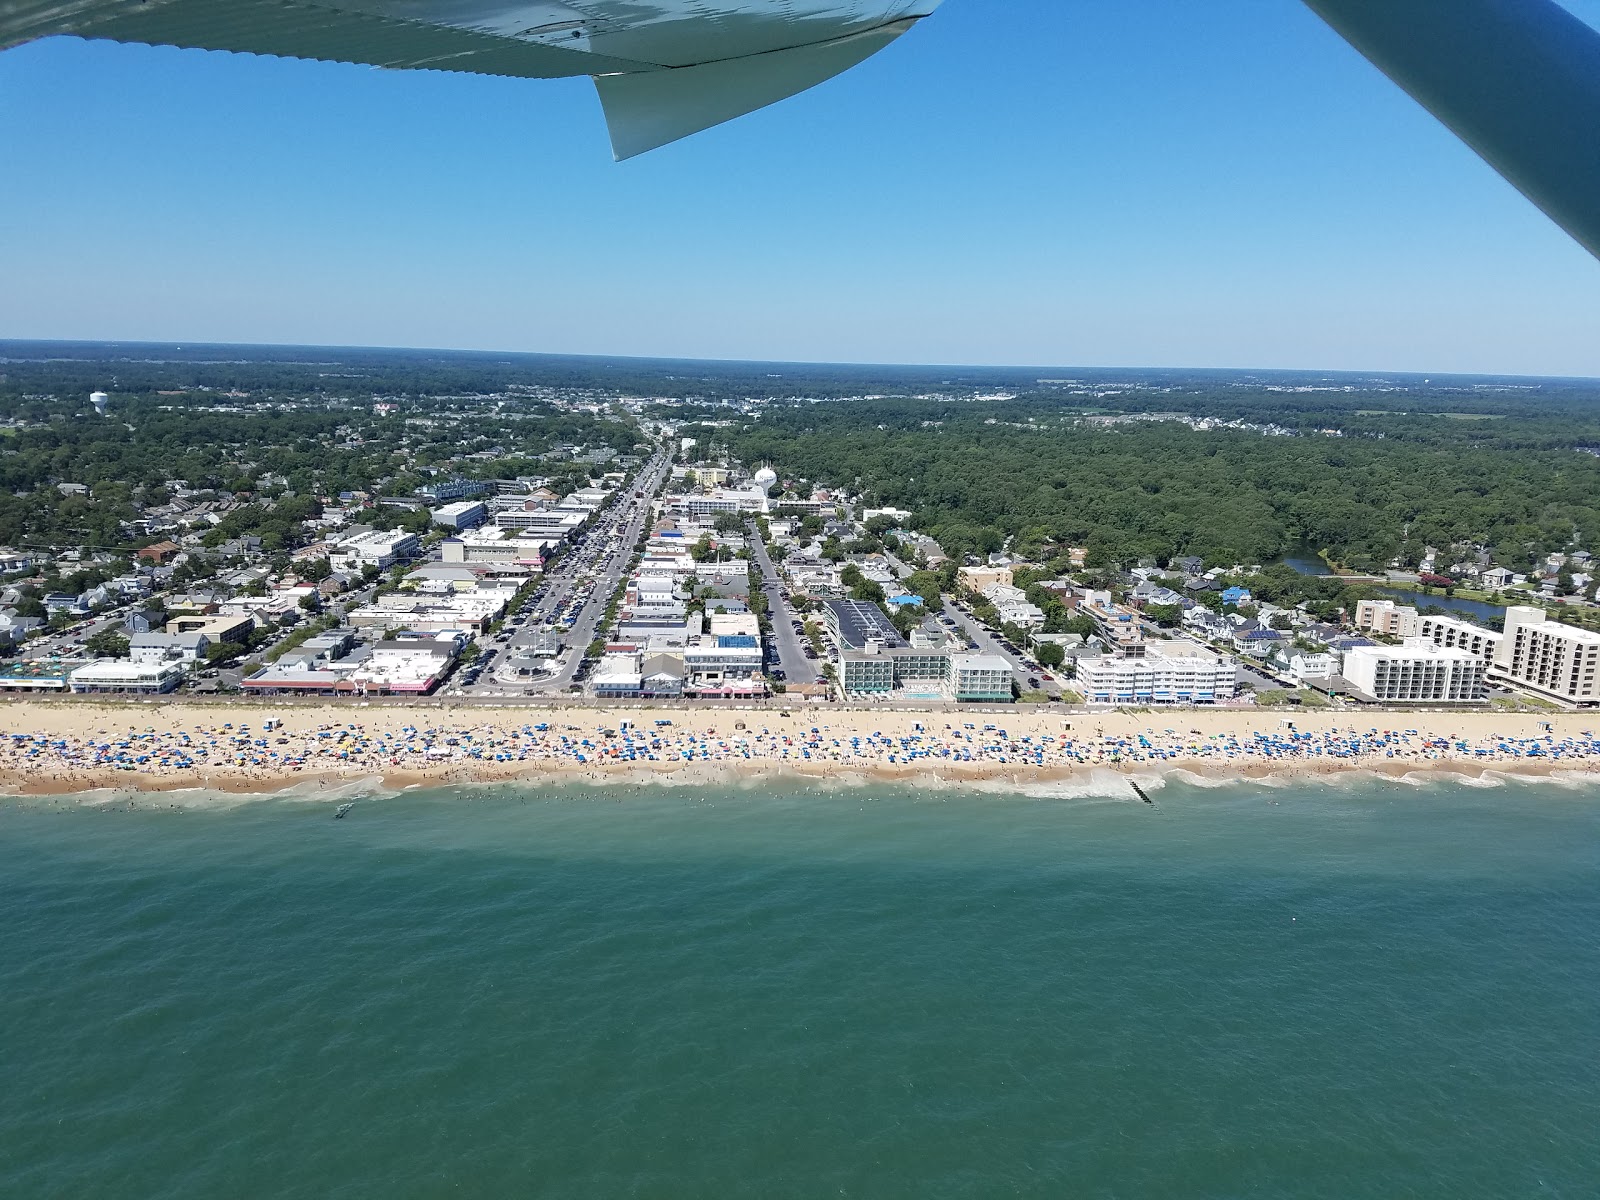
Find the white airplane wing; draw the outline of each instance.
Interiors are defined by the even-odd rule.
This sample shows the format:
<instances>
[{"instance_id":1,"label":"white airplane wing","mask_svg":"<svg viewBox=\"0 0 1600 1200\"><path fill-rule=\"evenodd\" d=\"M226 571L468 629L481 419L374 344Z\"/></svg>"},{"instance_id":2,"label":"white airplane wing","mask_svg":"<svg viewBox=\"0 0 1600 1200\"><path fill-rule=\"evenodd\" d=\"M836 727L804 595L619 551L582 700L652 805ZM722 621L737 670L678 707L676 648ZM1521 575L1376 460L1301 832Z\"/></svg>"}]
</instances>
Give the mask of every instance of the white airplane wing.
<instances>
[{"instance_id":1,"label":"white airplane wing","mask_svg":"<svg viewBox=\"0 0 1600 1200\"><path fill-rule=\"evenodd\" d=\"M390 69L427 69L532 78L594 76L618 158L627 158L794 95L863 61L934 10L941 0L0 0L0 49L55 35L366 64Z\"/></svg>"}]
</instances>

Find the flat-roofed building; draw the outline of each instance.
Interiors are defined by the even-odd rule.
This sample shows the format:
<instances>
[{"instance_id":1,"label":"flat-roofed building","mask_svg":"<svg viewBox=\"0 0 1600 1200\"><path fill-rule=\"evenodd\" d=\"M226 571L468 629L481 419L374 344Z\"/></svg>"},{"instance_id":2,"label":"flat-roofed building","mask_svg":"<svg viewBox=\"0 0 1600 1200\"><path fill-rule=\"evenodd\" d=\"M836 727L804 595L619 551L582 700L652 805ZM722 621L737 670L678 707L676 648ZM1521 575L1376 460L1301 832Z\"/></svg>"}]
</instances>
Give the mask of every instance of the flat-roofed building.
<instances>
[{"instance_id":1,"label":"flat-roofed building","mask_svg":"<svg viewBox=\"0 0 1600 1200\"><path fill-rule=\"evenodd\" d=\"M1417 636L1420 631L1420 619L1416 607L1398 605L1394 600L1362 600L1357 603L1355 622L1358 629L1393 637L1406 638Z\"/></svg>"},{"instance_id":2,"label":"flat-roofed building","mask_svg":"<svg viewBox=\"0 0 1600 1200\"><path fill-rule=\"evenodd\" d=\"M1013 697L1010 666L1000 657L952 653L941 637L917 636L909 643L875 604L851 600L830 600L823 603L823 626L838 652L838 681L841 691L848 696L885 697L896 692L969 701L1009 702Z\"/></svg>"},{"instance_id":3,"label":"flat-roofed building","mask_svg":"<svg viewBox=\"0 0 1600 1200\"><path fill-rule=\"evenodd\" d=\"M1481 658L1487 663L1492 663L1495 652L1502 639L1500 633L1466 621L1439 615L1425 615L1420 618L1420 635L1443 647L1465 649Z\"/></svg>"},{"instance_id":4,"label":"flat-roofed building","mask_svg":"<svg viewBox=\"0 0 1600 1200\"><path fill-rule=\"evenodd\" d=\"M1144 653L1137 655L1110 654L1078 659L1075 680L1088 703L1109 704L1211 704L1233 700L1237 690L1237 668L1234 663L1195 644L1184 642L1154 642L1145 644Z\"/></svg>"},{"instance_id":5,"label":"flat-roofed building","mask_svg":"<svg viewBox=\"0 0 1600 1200\"><path fill-rule=\"evenodd\" d=\"M489 527L462 533L459 537L446 538L440 545L441 562L451 565L520 568L530 571L541 570L559 540L531 535L515 536L498 527Z\"/></svg>"},{"instance_id":6,"label":"flat-roofed building","mask_svg":"<svg viewBox=\"0 0 1600 1200\"><path fill-rule=\"evenodd\" d=\"M1467 649L1442 647L1425 638L1415 637L1398 646L1377 645L1354 648L1344 655L1343 677L1362 697L1383 703L1487 703L1485 684L1486 667L1482 659Z\"/></svg>"},{"instance_id":7,"label":"flat-roofed building","mask_svg":"<svg viewBox=\"0 0 1600 1200\"><path fill-rule=\"evenodd\" d=\"M130 659L100 659L74 669L67 678L71 689L74 693L129 693L162 694L176 689L186 673L179 664L166 662L151 663L137 662Z\"/></svg>"},{"instance_id":8,"label":"flat-roofed building","mask_svg":"<svg viewBox=\"0 0 1600 1200\"><path fill-rule=\"evenodd\" d=\"M336 571L359 571L369 566L383 570L414 555L419 544L417 536L409 532L369 530L340 541L330 548L328 556L330 565Z\"/></svg>"},{"instance_id":9,"label":"flat-roofed building","mask_svg":"<svg viewBox=\"0 0 1600 1200\"><path fill-rule=\"evenodd\" d=\"M1010 703L1013 698L1013 676L1009 663L999 656L972 654L958 654L949 657L950 671L949 690L955 700L964 702Z\"/></svg>"},{"instance_id":10,"label":"flat-roofed building","mask_svg":"<svg viewBox=\"0 0 1600 1200\"><path fill-rule=\"evenodd\" d=\"M1008 587L1013 586L1014 576L1011 568L1002 566L982 566L980 567L961 567L957 573L957 584L961 588L982 594L988 589L997 585Z\"/></svg>"},{"instance_id":11,"label":"flat-roofed building","mask_svg":"<svg viewBox=\"0 0 1600 1200\"><path fill-rule=\"evenodd\" d=\"M1506 610L1505 629L1490 666L1490 677L1568 706L1591 706L1600 704L1597 674L1600 670L1600 634L1554 621L1543 609L1527 606L1513 606Z\"/></svg>"},{"instance_id":12,"label":"flat-roofed building","mask_svg":"<svg viewBox=\"0 0 1600 1200\"><path fill-rule=\"evenodd\" d=\"M432 510L431 517L434 523L448 529L459 531L469 530L483 524L487 517L487 509L481 501L462 500L446 504L439 508Z\"/></svg>"}]
</instances>

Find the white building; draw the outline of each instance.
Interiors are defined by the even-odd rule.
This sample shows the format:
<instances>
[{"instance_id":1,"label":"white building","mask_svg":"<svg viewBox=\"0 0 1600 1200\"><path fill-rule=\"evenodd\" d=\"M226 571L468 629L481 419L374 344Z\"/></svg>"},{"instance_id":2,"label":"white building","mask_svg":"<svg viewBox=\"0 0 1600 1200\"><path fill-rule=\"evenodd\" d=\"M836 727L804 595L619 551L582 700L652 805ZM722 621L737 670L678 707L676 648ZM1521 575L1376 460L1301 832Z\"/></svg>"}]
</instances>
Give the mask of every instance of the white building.
<instances>
[{"instance_id":1,"label":"white building","mask_svg":"<svg viewBox=\"0 0 1600 1200\"><path fill-rule=\"evenodd\" d=\"M211 641L206 633L199 631L180 633L149 632L132 634L129 638L129 660L140 665L156 665L169 662L194 663L205 657Z\"/></svg>"},{"instance_id":2,"label":"white building","mask_svg":"<svg viewBox=\"0 0 1600 1200\"><path fill-rule=\"evenodd\" d=\"M1543 609L1515 605L1506 610L1505 629L1490 666L1491 677L1564 704L1590 706L1600 702L1596 679L1600 664L1600 634L1554 621Z\"/></svg>"},{"instance_id":3,"label":"white building","mask_svg":"<svg viewBox=\"0 0 1600 1200\"><path fill-rule=\"evenodd\" d=\"M487 507L480 501L463 500L444 505L431 511L431 517L434 523L448 529L460 531L468 530L483 524L487 517Z\"/></svg>"},{"instance_id":4,"label":"white building","mask_svg":"<svg viewBox=\"0 0 1600 1200\"><path fill-rule=\"evenodd\" d=\"M1312 651L1296 650L1287 659L1288 674L1296 683L1303 684L1309 680L1326 680L1337 674L1338 664L1335 655L1327 651Z\"/></svg>"},{"instance_id":5,"label":"white building","mask_svg":"<svg viewBox=\"0 0 1600 1200\"><path fill-rule=\"evenodd\" d=\"M500 528L493 527L464 533L458 537L445 539L440 545L441 562L452 565L494 566L532 570L541 569L557 544L556 540L533 536L512 536Z\"/></svg>"},{"instance_id":6,"label":"white building","mask_svg":"<svg viewBox=\"0 0 1600 1200\"><path fill-rule=\"evenodd\" d=\"M329 563L334 571L360 571L369 565L382 570L411 557L420 543L416 535L401 531L382 531L372 530L352 536L337 543L329 550Z\"/></svg>"},{"instance_id":7,"label":"white building","mask_svg":"<svg viewBox=\"0 0 1600 1200\"><path fill-rule=\"evenodd\" d=\"M1147 642L1144 654L1135 656L1113 655L1078 659L1076 681L1087 702L1105 704L1210 704L1235 699L1237 688L1237 668L1233 663L1193 643L1179 642Z\"/></svg>"},{"instance_id":8,"label":"white building","mask_svg":"<svg viewBox=\"0 0 1600 1200\"><path fill-rule=\"evenodd\" d=\"M1466 649L1442 647L1418 636L1399 646L1366 646L1353 648L1344 655L1343 678L1366 696L1383 703L1481 703L1487 700L1485 689L1485 665L1482 659Z\"/></svg>"},{"instance_id":9,"label":"white building","mask_svg":"<svg viewBox=\"0 0 1600 1200\"><path fill-rule=\"evenodd\" d=\"M956 701L980 703L1009 703L1013 698L1013 673L1007 660L998 656L975 654L954 654L949 657L949 692Z\"/></svg>"},{"instance_id":10,"label":"white building","mask_svg":"<svg viewBox=\"0 0 1600 1200\"><path fill-rule=\"evenodd\" d=\"M100 659L73 670L67 678L72 691L80 693L138 693L157 694L169 692L178 686L184 676L183 668L175 663L144 663L120 659Z\"/></svg>"},{"instance_id":11,"label":"white building","mask_svg":"<svg viewBox=\"0 0 1600 1200\"><path fill-rule=\"evenodd\" d=\"M1502 639L1502 634L1465 621L1443 616L1429 615L1420 618L1420 635L1443 647L1465 649L1483 659L1486 664L1493 661L1495 651Z\"/></svg>"}]
</instances>

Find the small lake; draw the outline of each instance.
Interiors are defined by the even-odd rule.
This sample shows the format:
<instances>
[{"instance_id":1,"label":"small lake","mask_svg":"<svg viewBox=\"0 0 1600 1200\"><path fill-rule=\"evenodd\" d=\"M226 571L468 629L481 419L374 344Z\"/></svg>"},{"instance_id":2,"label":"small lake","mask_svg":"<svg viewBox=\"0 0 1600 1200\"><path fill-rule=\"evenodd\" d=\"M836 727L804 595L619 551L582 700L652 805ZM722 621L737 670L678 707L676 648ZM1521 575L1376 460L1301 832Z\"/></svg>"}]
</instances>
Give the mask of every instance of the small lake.
<instances>
[{"instance_id":1,"label":"small lake","mask_svg":"<svg viewBox=\"0 0 1600 1200\"><path fill-rule=\"evenodd\" d=\"M1432 594L1419 591L1389 588L1381 588L1382 593L1403 603L1421 609L1431 606L1442 608L1454 614L1472 619L1480 623L1503 619L1505 612L1504 607L1476 600L1448 597L1440 593Z\"/></svg>"},{"instance_id":2,"label":"small lake","mask_svg":"<svg viewBox=\"0 0 1600 1200\"><path fill-rule=\"evenodd\" d=\"M1312 549L1300 548L1285 555L1277 561L1289 566L1300 574L1310 576L1325 576L1333 574L1326 564Z\"/></svg>"},{"instance_id":3,"label":"small lake","mask_svg":"<svg viewBox=\"0 0 1600 1200\"><path fill-rule=\"evenodd\" d=\"M1422 608L1433 606L1480 623L1504 619L1505 607L1476 600L1448 597L1439 592L1434 594L1402 588L1378 587L1381 593L1404 604ZM1327 565L1315 551L1308 547L1299 547L1283 555L1278 561L1307 576L1327 576L1332 574Z\"/></svg>"}]
</instances>

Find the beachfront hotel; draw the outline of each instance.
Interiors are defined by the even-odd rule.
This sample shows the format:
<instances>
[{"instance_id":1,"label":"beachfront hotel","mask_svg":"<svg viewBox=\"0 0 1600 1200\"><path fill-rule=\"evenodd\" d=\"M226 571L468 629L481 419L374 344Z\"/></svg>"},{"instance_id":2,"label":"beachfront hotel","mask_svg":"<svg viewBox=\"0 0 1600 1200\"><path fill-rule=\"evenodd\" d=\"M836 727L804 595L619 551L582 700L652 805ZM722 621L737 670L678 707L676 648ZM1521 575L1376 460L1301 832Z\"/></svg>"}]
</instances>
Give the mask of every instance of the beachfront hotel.
<instances>
[{"instance_id":1,"label":"beachfront hotel","mask_svg":"<svg viewBox=\"0 0 1600 1200\"><path fill-rule=\"evenodd\" d=\"M1388 636L1406 638L1417 636L1420 632L1420 618L1416 607L1398 605L1394 600L1363 600L1358 602L1355 617L1356 629Z\"/></svg>"},{"instance_id":2,"label":"beachfront hotel","mask_svg":"<svg viewBox=\"0 0 1600 1200\"><path fill-rule=\"evenodd\" d=\"M1014 697L1012 669L1004 659L990 655L954 653L948 645L917 630L908 642L875 604L852 600L826 600L822 612L824 627L837 652L840 690L849 698L900 697L979 703L1010 703Z\"/></svg>"},{"instance_id":3,"label":"beachfront hotel","mask_svg":"<svg viewBox=\"0 0 1600 1200\"><path fill-rule=\"evenodd\" d=\"M1514 605L1506 610L1504 633L1495 651L1489 671L1490 678L1527 690L1540 697L1568 706L1593 706L1600 703L1600 691L1596 681L1600 666L1600 633L1556 622L1541 608Z\"/></svg>"},{"instance_id":4,"label":"beachfront hotel","mask_svg":"<svg viewBox=\"0 0 1600 1200\"><path fill-rule=\"evenodd\" d=\"M1466 648L1440 646L1427 638L1413 637L1400 646L1377 645L1354 647L1345 654L1343 676L1361 699L1383 703L1486 703L1485 686L1486 665L1481 657Z\"/></svg>"},{"instance_id":5,"label":"beachfront hotel","mask_svg":"<svg viewBox=\"0 0 1600 1200\"><path fill-rule=\"evenodd\" d=\"M1078 659L1076 684L1087 702L1094 704L1209 704L1235 699L1237 687L1237 667L1230 661L1189 642L1142 642L1138 654L1116 653Z\"/></svg>"},{"instance_id":6,"label":"beachfront hotel","mask_svg":"<svg viewBox=\"0 0 1600 1200\"><path fill-rule=\"evenodd\" d=\"M1428 615L1420 617L1420 635L1441 647L1465 649L1483 659L1486 664L1492 663L1496 649L1502 640L1501 634L1481 626L1455 618L1439 615Z\"/></svg>"}]
</instances>

